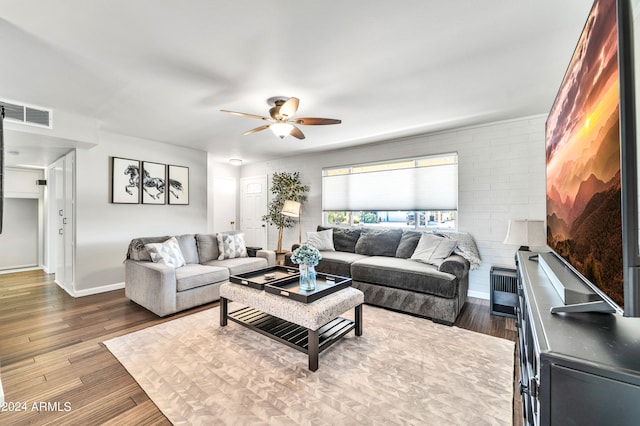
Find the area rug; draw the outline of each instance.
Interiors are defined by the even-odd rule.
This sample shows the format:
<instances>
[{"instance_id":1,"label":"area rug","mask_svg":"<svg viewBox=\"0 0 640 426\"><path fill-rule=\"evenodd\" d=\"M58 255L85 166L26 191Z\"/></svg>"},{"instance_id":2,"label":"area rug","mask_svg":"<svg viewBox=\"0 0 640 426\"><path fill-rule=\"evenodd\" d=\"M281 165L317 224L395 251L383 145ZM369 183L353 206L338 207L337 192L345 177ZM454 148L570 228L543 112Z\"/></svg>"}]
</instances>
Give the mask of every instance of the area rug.
<instances>
[{"instance_id":1,"label":"area rug","mask_svg":"<svg viewBox=\"0 0 640 426\"><path fill-rule=\"evenodd\" d=\"M215 308L171 321L104 342L169 420L176 425L253 425L257 424L286 425L414 424L419 425L499 425L512 423L514 342L457 328L435 324L428 320L365 305L363 310L364 328L361 338L350 334L320 354L318 372L309 372L306 355L233 322L224 327L219 326L219 309ZM228 308L233 311L237 304L231 303ZM352 318L352 312L343 316Z\"/></svg>"}]
</instances>

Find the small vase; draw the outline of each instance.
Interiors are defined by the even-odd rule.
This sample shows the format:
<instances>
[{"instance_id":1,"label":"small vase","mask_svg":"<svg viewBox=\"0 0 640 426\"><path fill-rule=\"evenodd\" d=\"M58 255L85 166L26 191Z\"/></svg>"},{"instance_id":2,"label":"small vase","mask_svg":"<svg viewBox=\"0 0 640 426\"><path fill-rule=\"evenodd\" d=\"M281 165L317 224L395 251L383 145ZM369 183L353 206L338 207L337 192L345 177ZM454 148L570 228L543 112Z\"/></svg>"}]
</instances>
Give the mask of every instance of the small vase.
<instances>
[{"instance_id":1,"label":"small vase","mask_svg":"<svg viewBox=\"0 0 640 426\"><path fill-rule=\"evenodd\" d=\"M300 290L306 291L310 291L315 290L316 284L316 273L315 268L316 267L304 264L300 264L299 267L300 276L299 280Z\"/></svg>"}]
</instances>

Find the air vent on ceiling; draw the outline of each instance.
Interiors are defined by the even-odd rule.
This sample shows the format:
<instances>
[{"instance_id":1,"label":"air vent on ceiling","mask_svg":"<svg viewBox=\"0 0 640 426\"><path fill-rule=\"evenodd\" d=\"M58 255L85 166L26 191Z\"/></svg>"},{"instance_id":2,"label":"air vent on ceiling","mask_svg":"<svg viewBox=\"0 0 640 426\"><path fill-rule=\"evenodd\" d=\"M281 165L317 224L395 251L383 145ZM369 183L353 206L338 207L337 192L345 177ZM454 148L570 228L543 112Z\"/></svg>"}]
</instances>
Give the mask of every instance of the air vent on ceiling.
<instances>
[{"instance_id":1,"label":"air vent on ceiling","mask_svg":"<svg viewBox=\"0 0 640 426\"><path fill-rule=\"evenodd\" d=\"M52 110L40 107L31 106L14 102L10 102L0 99L0 106L4 106L5 110L5 120L16 122L23 124L41 127L52 128Z\"/></svg>"}]
</instances>

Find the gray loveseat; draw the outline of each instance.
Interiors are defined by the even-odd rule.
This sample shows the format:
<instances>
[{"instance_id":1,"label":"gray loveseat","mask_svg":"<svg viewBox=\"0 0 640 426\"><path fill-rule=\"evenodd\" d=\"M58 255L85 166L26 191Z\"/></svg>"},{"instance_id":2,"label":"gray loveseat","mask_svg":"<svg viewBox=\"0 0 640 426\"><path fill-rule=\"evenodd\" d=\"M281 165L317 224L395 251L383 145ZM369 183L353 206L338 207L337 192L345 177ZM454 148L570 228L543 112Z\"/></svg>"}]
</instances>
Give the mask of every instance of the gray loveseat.
<instances>
[{"instance_id":1,"label":"gray loveseat","mask_svg":"<svg viewBox=\"0 0 640 426\"><path fill-rule=\"evenodd\" d=\"M165 242L170 236L143 238L136 238L130 242L125 262L125 296L160 316L164 316L219 299L219 286L228 281L230 275L243 273L274 266L276 262L275 252L266 250L258 250L255 257L243 257L218 260L219 254L217 234L187 234L176 237L186 265L176 268L159 263L154 263L145 244Z\"/></svg>"},{"instance_id":2,"label":"gray loveseat","mask_svg":"<svg viewBox=\"0 0 640 426\"><path fill-rule=\"evenodd\" d=\"M435 322L453 325L466 300L468 288L468 277L471 263L467 258L479 263L479 258L475 244L469 234L445 231L442 236L450 239L463 238L465 243L456 247L453 253L440 262L438 266L410 259L422 235L422 232L394 229L384 229L349 227L334 227L330 228L318 226L318 232L332 228L334 251L321 250L322 259L316 269L321 272L351 277L353 281L353 286L364 292L365 303L430 318ZM290 266L296 266L291 262L290 253L285 256L285 263ZM466 251L465 246L472 248ZM475 251L471 256L469 251Z\"/></svg>"}]
</instances>

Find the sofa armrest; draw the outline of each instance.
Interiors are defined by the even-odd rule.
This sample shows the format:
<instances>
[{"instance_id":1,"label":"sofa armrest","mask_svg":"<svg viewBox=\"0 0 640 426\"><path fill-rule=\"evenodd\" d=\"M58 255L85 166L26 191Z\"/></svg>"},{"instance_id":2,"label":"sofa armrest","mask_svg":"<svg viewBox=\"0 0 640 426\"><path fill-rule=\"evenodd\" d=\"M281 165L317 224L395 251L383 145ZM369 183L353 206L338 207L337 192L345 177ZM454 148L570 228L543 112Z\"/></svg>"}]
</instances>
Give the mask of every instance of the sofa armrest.
<instances>
[{"instance_id":1,"label":"sofa armrest","mask_svg":"<svg viewBox=\"0 0 640 426\"><path fill-rule=\"evenodd\" d=\"M454 254L445 259L439 267L438 270L444 272L455 275L458 281L462 281L468 274L470 266L470 263L466 259L459 255Z\"/></svg>"},{"instance_id":2,"label":"sofa armrest","mask_svg":"<svg viewBox=\"0 0 640 426\"><path fill-rule=\"evenodd\" d=\"M256 257L260 257L266 259L269 267L276 266L276 255L275 251L271 250L258 250L256 253Z\"/></svg>"},{"instance_id":3,"label":"sofa armrest","mask_svg":"<svg viewBox=\"0 0 640 426\"><path fill-rule=\"evenodd\" d=\"M145 261L137 261L129 259L125 261L125 293L126 297L160 316L165 316L177 311L176 299L177 295L177 285L175 269L166 265Z\"/></svg>"}]
</instances>

